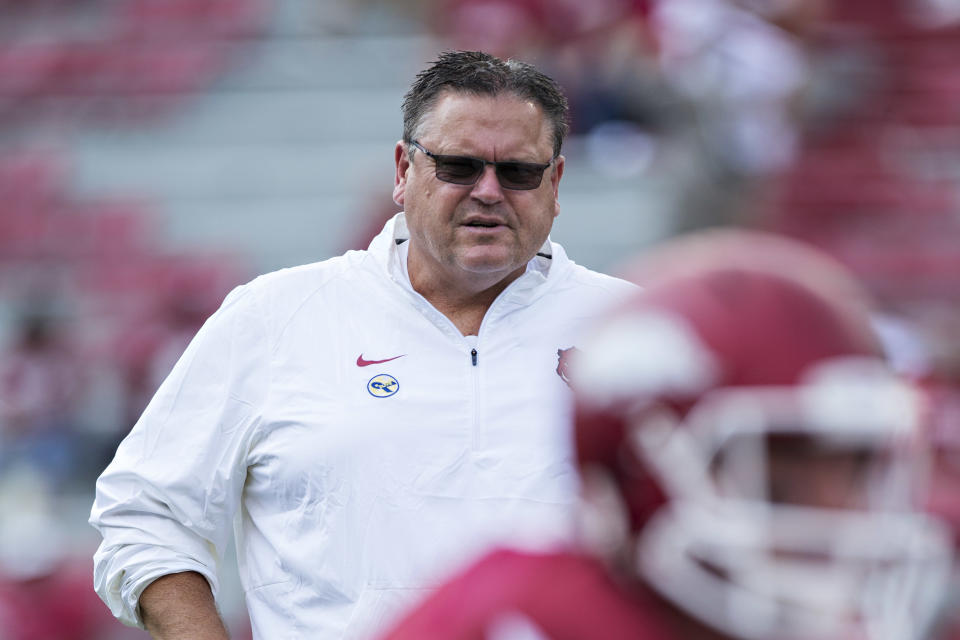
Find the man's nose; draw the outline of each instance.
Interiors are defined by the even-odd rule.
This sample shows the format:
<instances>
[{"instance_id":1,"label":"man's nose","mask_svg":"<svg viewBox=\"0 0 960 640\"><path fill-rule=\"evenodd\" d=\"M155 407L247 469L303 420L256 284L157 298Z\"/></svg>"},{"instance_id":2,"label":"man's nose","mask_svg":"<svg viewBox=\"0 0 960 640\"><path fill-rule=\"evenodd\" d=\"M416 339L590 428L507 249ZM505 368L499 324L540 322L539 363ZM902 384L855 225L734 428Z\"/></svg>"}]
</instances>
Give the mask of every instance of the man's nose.
<instances>
[{"instance_id":1,"label":"man's nose","mask_svg":"<svg viewBox=\"0 0 960 640\"><path fill-rule=\"evenodd\" d=\"M500 185L493 165L486 165L479 179L472 189L471 196L479 200L485 204L493 204L500 201L504 198L503 189Z\"/></svg>"}]
</instances>

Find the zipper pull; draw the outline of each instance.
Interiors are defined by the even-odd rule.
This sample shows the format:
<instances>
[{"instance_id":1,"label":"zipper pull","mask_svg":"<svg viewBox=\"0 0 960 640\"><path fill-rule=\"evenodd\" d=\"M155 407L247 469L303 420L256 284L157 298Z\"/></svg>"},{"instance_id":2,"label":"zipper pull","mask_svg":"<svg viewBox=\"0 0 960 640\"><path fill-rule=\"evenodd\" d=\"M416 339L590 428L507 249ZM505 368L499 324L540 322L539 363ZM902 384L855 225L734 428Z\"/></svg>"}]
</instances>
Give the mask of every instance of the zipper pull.
<instances>
[{"instance_id":1,"label":"zipper pull","mask_svg":"<svg viewBox=\"0 0 960 640\"><path fill-rule=\"evenodd\" d=\"M472 364L473 366L477 366L478 360L478 353L476 349L475 348L471 350L471 356Z\"/></svg>"}]
</instances>

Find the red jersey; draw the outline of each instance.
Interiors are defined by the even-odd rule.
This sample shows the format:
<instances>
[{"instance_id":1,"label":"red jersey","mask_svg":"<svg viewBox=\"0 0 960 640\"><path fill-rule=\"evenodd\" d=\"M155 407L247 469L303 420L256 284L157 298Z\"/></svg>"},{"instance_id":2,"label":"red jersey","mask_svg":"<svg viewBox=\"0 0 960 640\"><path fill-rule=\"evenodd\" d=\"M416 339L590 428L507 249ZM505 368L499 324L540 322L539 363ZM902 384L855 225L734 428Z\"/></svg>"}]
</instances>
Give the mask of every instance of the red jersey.
<instances>
[{"instance_id":1,"label":"red jersey","mask_svg":"<svg viewBox=\"0 0 960 640\"><path fill-rule=\"evenodd\" d=\"M99 640L105 638L144 638L144 632L125 627L116 621L94 592L88 564L85 560L82 564L66 563L53 572L30 580L14 580L0 575L0 637L4 640Z\"/></svg>"},{"instance_id":2,"label":"red jersey","mask_svg":"<svg viewBox=\"0 0 960 640\"><path fill-rule=\"evenodd\" d=\"M495 551L444 585L384 636L382 640L510 640L515 637L549 640L580 640L602 638L606 640L667 640L677 637L668 631L658 608L664 606L640 588L617 583L597 561L586 556L570 553L534 555L510 551Z\"/></svg>"}]
</instances>

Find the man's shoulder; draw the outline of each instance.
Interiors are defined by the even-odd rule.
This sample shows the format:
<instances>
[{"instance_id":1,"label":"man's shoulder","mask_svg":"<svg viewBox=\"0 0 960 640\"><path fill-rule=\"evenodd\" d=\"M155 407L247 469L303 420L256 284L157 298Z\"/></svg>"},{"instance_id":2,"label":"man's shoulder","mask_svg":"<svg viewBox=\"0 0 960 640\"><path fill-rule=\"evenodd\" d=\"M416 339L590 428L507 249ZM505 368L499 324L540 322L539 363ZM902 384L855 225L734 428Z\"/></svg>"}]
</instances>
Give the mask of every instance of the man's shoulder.
<instances>
[{"instance_id":1,"label":"man's shoulder","mask_svg":"<svg viewBox=\"0 0 960 640\"><path fill-rule=\"evenodd\" d=\"M588 292L593 291L608 294L612 296L627 295L638 290L638 285L627 280L579 264L568 257L562 246L556 243L552 243L553 257L559 270L558 291Z\"/></svg>"},{"instance_id":2,"label":"man's shoulder","mask_svg":"<svg viewBox=\"0 0 960 640\"><path fill-rule=\"evenodd\" d=\"M350 281L364 277L364 273L370 273L369 254L365 251L350 251L345 254L320 261L282 268L262 274L241 287L248 290L251 295L259 299L267 298L274 302L285 297L298 298L305 295L311 295L320 289L345 281Z\"/></svg>"},{"instance_id":3,"label":"man's shoulder","mask_svg":"<svg viewBox=\"0 0 960 640\"><path fill-rule=\"evenodd\" d=\"M354 291L361 289L358 282L375 276L375 268L365 251L350 251L343 255L317 262L282 268L260 275L248 282L237 287L228 294L221 306L221 311L229 313L250 313L263 318L270 318L281 323L292 317L309 301L328 294L335 289Z\"/></svg>"},{"instance_id":4,"label":"man's shoulder","mask_svg":"<svg viewBox=\"0 0 960 640\"><path fill-rule=\"evenodd\" d=\"M550 290L563 307L574 307L580 310L596 310L606 308L617 303L639 291L640 287L634 283L608 274L593 270L570 261L559 279Z\"/></svg>"},{"instance_id":5,"label":"man's shoulder","mask_svg":"<svg viewBox=\"0 0 960 640\"><path fill-rule=\"evenodd\" d=\"M639 286L631 281L612 275L591 269L572 262L569 277L569 281L577 285L587 287L594 287L606 290L616 294L622 294L626 295L632 292L639 290Z\"/></svg>"},{"instance_id":6,"label":"man's shoulder","mask_svg":"<svg viewBox=\"0 0 960 640\"><path fill-rule=\"evenodd\" d=\"M362 250L352 250L343 254L314 262L280 268L263 274L254 279L251 284L256 283L260 286L267 287L300 286L306 283L322 282L340 276L351 273L363 267L369 257L369 252Z\"/></svg>"}]
</instances>

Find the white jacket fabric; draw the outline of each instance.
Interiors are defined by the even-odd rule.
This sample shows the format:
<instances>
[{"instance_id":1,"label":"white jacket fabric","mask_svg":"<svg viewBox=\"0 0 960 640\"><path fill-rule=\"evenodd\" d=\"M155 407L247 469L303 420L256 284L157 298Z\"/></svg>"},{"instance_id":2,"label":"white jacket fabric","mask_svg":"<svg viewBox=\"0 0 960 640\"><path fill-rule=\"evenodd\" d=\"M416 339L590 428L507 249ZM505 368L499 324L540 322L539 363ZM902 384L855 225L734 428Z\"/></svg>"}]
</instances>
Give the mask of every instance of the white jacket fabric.
<instances>
[{"instance_id":1,"label":"white jacket fabric","mask_svg":"<svg viewBox=\"0 0 960 640\"><path fill-rule=\"evenodd\" d=\"M95 559L94 581L98 593L123 623L141 626L137 605L142 590L158 576L187 570L202 573L217 593L218 565L234 533L240 574L255 639L363 638L450 571L498 542L538 548L568 538L576 484L569 433L569 390L557 372L559 350L574 346L579 325L634 287L623 281L593 272L571 262L559 245L549 242L489 308L477 337L463 337L451 322L412 289L406 271L406 220L399 213L365 251L268 274L234 290L198 333L100 477L90 520L104 538Z\"/></svg>"}]
</instances>

